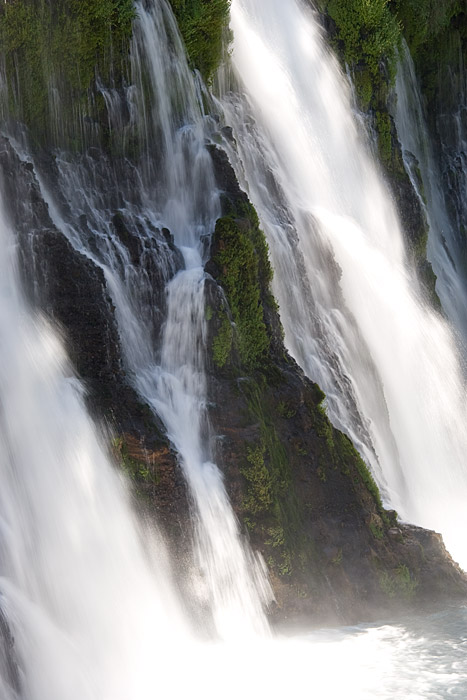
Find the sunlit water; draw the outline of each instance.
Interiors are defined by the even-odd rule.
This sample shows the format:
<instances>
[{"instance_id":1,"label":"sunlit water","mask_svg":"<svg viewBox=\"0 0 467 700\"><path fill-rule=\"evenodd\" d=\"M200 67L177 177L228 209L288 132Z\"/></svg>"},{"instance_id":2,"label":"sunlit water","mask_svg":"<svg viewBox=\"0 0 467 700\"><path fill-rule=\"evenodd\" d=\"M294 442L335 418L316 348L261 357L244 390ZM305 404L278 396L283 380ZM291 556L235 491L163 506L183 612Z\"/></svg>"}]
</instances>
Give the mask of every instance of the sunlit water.
<instances>
[{"instance_id":1,"label":"sunlit water","mask_svg":"<svg viewBox=\"0 0 467 700\"><path fill-rule=\"evenodd\" d=\"M65 207L37 167L36 174L53 221L75 248L102 269L114 304L127 373L138 393L164 424L188 484L192 507L194 576L193 603L204 610L207 624L222 639L243 639L250 634L270 634L262 606L272 596L263 561L250 550L231 507L212 447L213 443L207 413L207 382L205 374L206 336L204 266L209 250L208 241L220 213L219 194L215 186L211 160L205 147L206 135L199 85L189 69L173 15L165 0L159 0L146 4L138 3L131 50L132 85L126 93L131 118L119 136L137 135L143 152L136 165L124 164L123 178L103 157L74 158L60 151L55 160L59 175L58 184ZM122 99L118 91L104 91L111 126L121 121ZM137 250L142 251L136 261L117 233L113 219L116 210ZM176 253L160 229L168 227L177 247ZM31 161L27 149L16 147L22 159ZM157 289L165 286L164 294L157 296Z\"/></svg>"},{"instance_id":2,"label":"sunlit water","mask_svg":"<svg viewBox=\"0 0 467 700\"><path fill-rule=\"evenodd\" d=\"M240 178L256 206L269 243L275 273L274 286L285 331L286 344L306 373L326 390L329 415L335 424L347 432L370 464L387 504L393 506L402 518L441 532L454 558L467 566L467 548L465 540L467 485L467 412L464 380L451 331L446 322L424 305L404 247L403 236L389 191L375 165L362 126L353 115L349 85L325 45L314 15L295 0L264 0L232 0L233 61L238 88L224 93L221 106L227 123L233 127L236 144L226 143Z\"/></svg>"},{"instance_id":3,"label":"sunlit water","mask_svg":"<svg viewBox=\"0 0 467 700\"><path fill-rule=\"evenodd\" d=\"M198 574L206 590L200 598L213 622L210 642L187 616L160 537L137 521L130 508L127 487L110 461L104 440L86 414L82 393L55 332L24 303L15 273L15 248L8 222L0 220L0 495L1 605L11 625L23 700L118 700L247 698L445 698L466 696L466 610L457 609L421 619L284 637L271 635L262 608L269 591L261 566L242 541L214 460L206 411L204 281L205 240L219 211L207 154L198 86L189 73L172 17L164 1L139 7L133 49L133 85L129 88L130 120L124 130L138 132L147 149L128 183L107 162L56 154L62 201L58 204L37 167L36 174L54 222L76 247L103 269L114 302L129 375L135 386L163 420L186 475L193 496ZM313 99L323 125L330 122L325 100L331 101L336 119L325 150L310 150L310 139L320 140L305 103L298 111L307 129L296 120L285 124L297 137L294 156L308 156L287 171L288 150L271 145L271 127L256 131L286 202L283 214L293 232L298 268L283 268L268 228L287 337L296 329L296 356L321 372L335 416L362 447L378 472L387 494L402 497L401 484L416 484L421 475L401 476L396 444L398 414L388 397L404 388L408 405L399 422L407 422L406 433L426 428L405 357L413 325L418 330L412 346L424 371L416 375L428 405L437 386L424 390L430 370L438 377L440 366L427 363L420 335L430 344L433 328L446 340L442 367L445 386L457 381L447 329L416 302L398 236L374 245L361 222L383 212L390 228L398 224L348 114L349 104L334 95L346 91L309 21L293 2L263 3L265 26L271 21L275 33L260 39L258 17L249 18L252 34L242 34L242 2L233 0L236 62L248 39L259 52L249 58L256 79L277 77L276 103L287 118L286 104L297 106L294 76L301 75L302 85L319 84L321 91ZM151 274L142 274L112 227L116 186L120 215L145 240L144 255L167 285L164 303L151 294ZM311 277L313 259L320 294L311 286L309 316L287 314L287 285L299 291L302 270ZM341 192L335 179L332 136L338 137L338 170L367 179ZM318 171L322 195L309 210L308 174L310 162L324 167L329 155L329 170ZM344 296L328 289L331 249L342 265ZM258 194L264 183L258 166L251 194L266 223L266 203ZM432 492L421 491L432 507L428 525L436 525L439 478L435 478ZM104 90L112 125L119 123L120 96ZM369 214L359 197L367 186L376 202ZM175 254L159 229L169 225L180 253ZM0 700L16 700L16 693L0 678ZM304 230L320 239L313 253L303 247ZM315 76L306 60L309 52L316 54L322 69ZM428 444L422 456L432 466L433 437L421 434ZM145 104L141 84L144 79L158 100ZM436 398L447 412L452 405L452 389ZM290 49L295 57L287 73L280 63ZM383 341L375 346L367 326L376 327ZM403 308L405 316L398 329L390 319ZM268 65L271 42L279 49L273 64ZM244 139L254 158L258 141ZM349 271L353 266L362 285L353 284ZM167 319L160 335L155 331L162 315ZM435 453L440 466L450 452ZM308 325L321 331L315 343ZM168 96L168 75L177 87ZM362 401L374 379L377 389ZM388 343L386 361L377 353ZM361 349L363 361L355 361L356 348ZM360 323L356 331L349 306ZM367 407L377 406L378 421ZM395 464L388 471L382 456ZM31 157L18 146L23 161ZM385 294L374 295L379 284ZM376 306L365 302L375 296Z\"/></svg>"}]
</instances>

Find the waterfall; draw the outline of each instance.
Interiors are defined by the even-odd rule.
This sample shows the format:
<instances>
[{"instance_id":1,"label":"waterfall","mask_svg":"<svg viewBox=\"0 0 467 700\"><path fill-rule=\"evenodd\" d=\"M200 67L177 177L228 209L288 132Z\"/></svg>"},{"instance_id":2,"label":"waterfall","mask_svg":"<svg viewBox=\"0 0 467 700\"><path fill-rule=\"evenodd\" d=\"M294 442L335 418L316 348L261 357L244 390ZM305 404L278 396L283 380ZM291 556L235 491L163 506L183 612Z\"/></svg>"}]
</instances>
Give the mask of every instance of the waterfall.
<instances>
[{"instance_id":1,"label":"waterfall","mask_svg":"<svg viewBox=\"0 0 467 700\"><path fill-rule=\"evenodd\" d=\"M147 5L137 3L131 54L133 85L127 89L125 105L119 92L102 89L111 126L120 123L123 142L131 133L138 138L139 158L135 166L125 160L114 167L104 156L97 158L95 153L76 159L62 152L55 157L61 196L55 196L38 166L35 171L54 223L67 237L71 244L103 270L115 308L128 376L142 398L164 422L168 437L176 450L191 493L195 535L194 555L198 565L197 603L210 612L215 633L225 640L270 632L261 606L272 597L263 564L243 541L212 451L213 441L206 413L207 393L204 363L206 336L204 270L210 237L220 212L219 198L214 181L210 156L205 147L206 136L200 89L188 67L175 20L165 0L157 0ZM157 289L166 285L165 295L158 297ZM122 115L128 111L126 124Z\"/></svg>"},{"instance_id":2,"label":"waterfall","mask_svg":"<svg viewBox=\"0 0 467 700\"><path fill-rule=\"evenodd\" d=\"M110 462L103 442L84 410L82 391L68 364L62 345L46 322L27 308L18 287L15 256L16 250L8 224L0 217L0 354L0 456L2 488L0 493L1 607L11 627L20 674L21 696L33 699L149 698L146 670L154 655L180 646L179 636L187 629L170 585L162 544L148 530L140 537L122 480ZM1 678L0 695L7 700L17 697ZM170 655L164 673L172 673Z\"/></svg>"},{"instance_id":3,"label":"waterfall","mask_svg":"<svg viewBox=\"0 0 467 700\"><path fill-rule=\"evenodd\" d=\"M465 388L452 333L446 322L424 305L405 253L399 222L388 189L376 168L359 121L353 117L348 84L326 47L314 15L296 1L267 0L260 5L252 0L233 0L231 25L234 33L233 64L239 88L221 98L226 122L233 127L237 147L227 144L241 181L247 187L268 238L275 275L275 286L288 349L310 377L320 382L328 396L329 417L349 434L370 464L388 505L394 506L402 518L441 532L452 555L466 567L467 555L463 536L467 479L464 460L467 445Z\"/></svg>"},{"instance_id":4,"label":"waterfall","mask_svg":"<svg viewBox=\"0 0 467 700\"><path fill-rule=\"evenodd\" d=\"M426 215L429 227L427 256L437 276L436 289L446 314L459 334L464 347L467 341L467 307L465 303L467 291L467 282L464 265L463 242L453 225L448 212L448 206L443 192L442 177L433 152L424 114L422 99L418 86L413 62L408 48L405 44L402 48L396 80L396 94L397 98L395 116L398 135L403 149L403 156L406 169ZM460 155L466 149L462 144L462 130L459 124L457 151Z\"/></svg>"}]
</instances>

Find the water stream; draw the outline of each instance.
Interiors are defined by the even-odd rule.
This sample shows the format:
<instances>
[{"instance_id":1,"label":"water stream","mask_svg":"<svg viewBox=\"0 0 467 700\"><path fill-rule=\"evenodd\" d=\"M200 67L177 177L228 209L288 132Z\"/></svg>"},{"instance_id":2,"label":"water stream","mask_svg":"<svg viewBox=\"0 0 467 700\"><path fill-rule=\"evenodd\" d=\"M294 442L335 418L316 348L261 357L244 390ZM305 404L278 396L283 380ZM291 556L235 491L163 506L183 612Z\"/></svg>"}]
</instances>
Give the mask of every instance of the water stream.
<instances>
[{"instance_id":1,"label":"water stream","mask_svg":"<svg viewBox=\"0 0 467 700\"><path fill-rule=\"evenodd\" d=\"M139 394L164 422L168 436L177 451L192 496L195 539L194 553L198 566L200 604L210 611L215 632L222 638L235 638L269 631L262 607L272 594L262 564L244 544L211 449L212 442L206 411L207 391L204 365L206 332L204 288L207 241L221 212L210 157L205 148L204 118L196 82L189 70L175 21L164 0L145 6L138 2L131 54L133 84L127 93L131 116L126 130L138 133L143 149L138 165L122 164L125 177L139 184L139 188L120 186L121 173L113 172L107 161L90 155L77 159L59 152L55 160L59 175L60 197L55 196L38 168L36 173L53 221L75 247L103 270L115 307L128 374ZM110 124L121 123L122 102L118 92L105 91ZM136 262L117 232L122 226L140 253ZM170 228L178 253L160 230ZM165 297L157 299L155 288L166 282ZM161 318L165 319L160 333Z\"/></svg>"},{"instance_id":2,"label":"water stream","mask_svg":"<svg viewBox=\"0 0 467 700\"><path fill-rule=\"evenodd\" d=\"M369 462L388 505L394 507L403 519L441 531L454 558L467 566L467 550L463 535L466 519L467 476L464 461L467 445L465 388L456 347L449 325L422 303L417 282L405 254L402 231L387 187L375 166L359 120L354 119L348 84L326 47L316 18L296 1L267 0L259 6L254 0L233 0L232 25L235 37L233 63L239 87L222 98L226 122L234 128L236 149L228 145L239 176L255 204L269 242L275 274L274 285L289 350L310 377L318 381L328 396L328 412L334 423L346 431Z\"/></svg>"},{"instance_id":3,"label":"water stream","mask_svg":"<svg viewBox=\"0 0 467 700\"><path fill-rule=\"evenodd\" d=\"M114 303L128 374L138 392L162 419L180 459L192 497L200 601L212 621L210 640L201 641L185 615L160 537L132 514L125 482L112 465L101 437L85 412L82 392L53 329L24 302L17 279L15 241L0 208L0 461L2 488L0 495L0 607L10 624L22 700L148 700L161 695L168 698L309 698L464 698L467 691L465 609L449 610L432 617L328 631L292 638L272 637L262 609L271 592L261 565L241 539L215 460L206 409L204 282L205 244L220 210L205 141L214 126L203 112L199 80L189 72L177 28L165 0L139 4L132 50L132 83L125 96L103 87L111 129L118 125L123 144L136 134L142 147L139 163L56 153L56 190L23 144L14 144L21 160L31 162L52 220L74 246L102 269ZM465 443L465 400L455 347L447 324L423 305L406 259L397 217L364 138L352 116L347 84L325 47L314 18L294 0L233 0L234 64L240 89L221 98L227 122L233 126L238 148L229 147L233 162L258 211L270 245L287 346L308 374L328 392L328 410L335 423L347 431L371 465L387 499L406 518L441 529L452 552L464 563ZM18 696L0 662L0 699L17 700ZM155 277L166 294L155 294ZM122 244L122 235L130 235L131 247Z\"/></svg>"},{"instance_id":4,"label":"water stream","mask_svg":"<svg viewBox=\"0 0 467 700\"><path fill-rule=\"evenodd\" d=\"M443 189L443 179L433 151L424 113L422 98L418 86L413 63L408 48L405 44L402 49L396 80L396 102L395 117L398 135L402 145L404 162L427 218L429 229L427 256L437 276L436 289L443 307L459 336L459 340L464 349L467 341L467 307L465 303L467 282L463 262L464 256L462 238L456 230L448 211L448 207ZM462 143L462 131L459 127L457 150L460 159L465 148Z\"/></svg>"}]
</instances>

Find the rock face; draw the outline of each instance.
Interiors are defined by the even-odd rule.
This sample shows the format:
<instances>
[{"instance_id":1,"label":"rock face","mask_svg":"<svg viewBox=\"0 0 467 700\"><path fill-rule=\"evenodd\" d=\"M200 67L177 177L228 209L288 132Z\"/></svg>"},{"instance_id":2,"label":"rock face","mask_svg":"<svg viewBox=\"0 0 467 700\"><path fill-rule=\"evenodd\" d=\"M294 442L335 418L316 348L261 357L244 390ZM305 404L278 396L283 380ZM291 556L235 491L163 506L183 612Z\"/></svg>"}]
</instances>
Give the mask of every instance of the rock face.
<instances>
[{"instance_id":1,"label":"rock face","mask_svg":"<svg viewBox=\"0 0 467 700\"><path fill-rule=\"evenodd\" d=\"M399 524L395 515L384 510L371 475L346 436L332 427L321 404L325 397L318 386L309 381L284 349L280 322L269 286L271 275L266 246L253 208L239 186L225 153L216 147L209 148L222 197L223 215L215 227L207 270L206 301L209 312L207 360L211 422L218 440L217 456L235 512L254 549L262 553L270 574L276 598L270 609L270 617L277 624L351 622L398 609L467 595L467 581L446 552L437 534ZM18 236L22 273L31 302L60 326L73 364L88 390L88 403L95 416L110 423L114 430L113 453L133 482L140 507L156 514L183 570L188 569L191 536L190 501L177 459L149 408L140 399L127 379L115 314L102 269L76 250L52 222L31 164L21 162L5 138L0 145L0 168L3 175L9 217ZM140 239L117 212L112 219L120 241L128 249L131 264L145 269ZM164 296L164 276L153 269L150 278L156 300Z\"/></svg>"},{"instance_id":2,"label":"rock face","mask_svg":"<svg viewBox=\"0 0 467 700\"><path fill-rule=\"evenodd\" d=\"M321 405L324 396L318 386L309 381L283 348L276 308L267 292L267 276L259 274L264 321L270 342L267 359L260 357L254 365L241 359L241 341L233 342L228 357L220 368L215 351L216 339L222 331L225 297L213 284L207 288L208 304L215 309L210 322L210 349L211 419L219 436L219 454L229 493L240 521L246 525L253 546L261 552L269 568L276 597L271 613L272 619L284 623L344 621L349 622L407 607L425 605L428 601L464 597L467 591L465 576L451 560L437 534L422 529L398 524L396 513L383 510L376 485L348 438L331 425ZM241 192L224 154L217 149L211 149L219 186L224 196L224 209L243 233L249 230L254 241L256 221L245 207L246 195ZM219 264L219 251L232 244L220 236L216 227L208 271L221 282L226 274ZM242 318L235 318L237 335L241 334ZM255 250L259 264L262 251ZM248 309L248 298L242 308Z\"/></svg>"},{"instance_id":3,"label":"rock face","mask_svg":"<svg viewBox=\"0 0 467 700\"><path fill-rule=\"evenodd\" d=\"M32 305L52 320L54 326L60 330L70 359L87 392L87 403L94 417L110 426L117 436L114 440L114 454L130 477L135 480L137 491L143 496L146 507L158 511L158 519L181 547L181 532L188 532L189 510L184 482L175 455L168 444L160 424L140 398L127 379L113 306L102 269L85 256L77 251L51 221L47 205L44 201L31 163L20 161L6 138L0 142L0 172L8 218L18 238L23 286ZM129 250L135 264L146 258L138 255L131 232L125 232ZM159 283L158 294L164 297L164 285L158 269L151 279Z\"/></svg>"},{"instance_id":4,"label":"rock face","mask_svg":"<svg viewBox=\"0 0 467 700\"><path fill-rule=\"evenodd\" d=\"M207 361L210 419L217 437L217 457L237 517L252 546L261 552L269 570L276 598L270 610L271 619L278 624L347 622L467 596L467 578L452 561L435 533L398 523L396 513L384 511L374 480L347 437L331 425L322 404L324 396L319 387L307 378L285 350L277 307L268 287L272 276L265 240L252 205L241 190L225 153L213 145L208 147L222 201L222 215L214 230L206 271ZM17 235L21 272L30 302L60 328L74 367L88 390L88 404L95 417L112 425L114 455L134 483L139 506L156 513L180 559L180 570L186 567L191 535L190 502L179 465L161 426L137 394L127 373L115 313L102 267L71 244L52 221L31 162L22 162L6 138L0 140L0 172L10 221ZM107 224L127 254L125 260L146 283L147 296L141 301L154 309L152 339L157 347L164 318L165 282L181 265L168 230L160 230L151 242L142 239L136 223L124 215L123 199L137 207L139 194L130 177L131 157L119 159L100 149L98 135L84 157L93 159L96 185L106 199ZM423 266L425 226L418 201L403 170L392 122L384 108L385 96L375 98L375 118L379 123L380 147L392 143L386 165L419 266ZM49 153L40 154L42 174L59 191L59 173ZM165 244L172 252L170 266L159 254ZM86 216L80 215L75 225L86 231Z\"/></svg>"}]
</instances>

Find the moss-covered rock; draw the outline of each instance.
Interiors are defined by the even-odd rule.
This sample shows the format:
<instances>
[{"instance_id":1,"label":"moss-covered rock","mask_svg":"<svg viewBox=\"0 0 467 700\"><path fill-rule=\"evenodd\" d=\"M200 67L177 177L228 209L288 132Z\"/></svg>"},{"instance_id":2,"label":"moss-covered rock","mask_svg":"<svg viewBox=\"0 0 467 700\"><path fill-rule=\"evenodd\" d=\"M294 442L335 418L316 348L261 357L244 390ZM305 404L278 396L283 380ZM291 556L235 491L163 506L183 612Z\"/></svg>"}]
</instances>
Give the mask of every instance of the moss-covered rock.
<instances>
[{"instance_id":1,"label":"moss-covered rock","mask_svg":"<svg viewBox=\"0 0 467 700\"><path fill-rule=\"evenodd\" d=\"M52 143L59 137L72 147L79 146L80 130L79 111L91 121L99 119L100 99L92 92L97 76L105 84L118 85L122 80L128 53L134 9L133 0L23 0L12 0L0 6L0 43L5 76L9 116L22 121L39 141ZM60 112L60 125L57 124L57 112Z\"/></svg>"},{"instance_id":2,"label":"moss-covered rock","mask_svg":"<svg viewBox=\"0 0 467 700\"><path fill-rule=\"evenodd\" d=\"M420 532L398 525L395 513L384 510L376 483L347 436L334 428L327 417L322 390L306 378L284 349L276 306L268 299L270 274L266 253L257 242L257 221L244 193L239 188L232 169L217 147L211 149L218 185L223 197L223 217L217 224L209 270L218 282L208 284L210 335L229 329L228 341L231 345L221 369L215 361L209 364L210 419L220 439L218 461L223 470L230 499L255 548L261 552L268 567L276 598L270 617L277 621L349 621L425 602L432 584L425 564L427 552L417 542ZM432 556L449 580L449 595L465 596L467 582L434 540ZM261 347L261 352L240 352L241 314L246 312L258 326L244 326L251 339L251 349ZM442 598L442 590L436 587L436 598ZM258 333L265 344L257 344Z\"/></svg>"},{"instance_id":3,"label":"moss-covered rock","mask_svg":"<svg viewBox=\"0 0 467 700\"><path fill-rule=\"evenodd\" d=\"M194 68L198 69L206 81L210 79L222 60L223 54L223 42L228 30L230 0L170 0L173 9L186 47L188 56Z\"/></svg>"}]
</instances>

